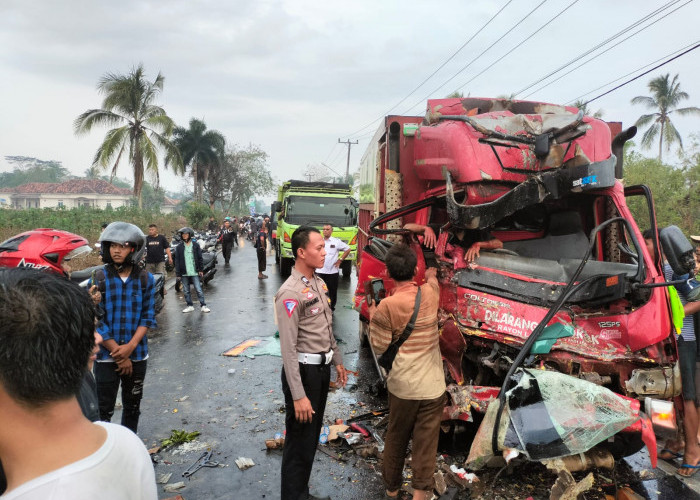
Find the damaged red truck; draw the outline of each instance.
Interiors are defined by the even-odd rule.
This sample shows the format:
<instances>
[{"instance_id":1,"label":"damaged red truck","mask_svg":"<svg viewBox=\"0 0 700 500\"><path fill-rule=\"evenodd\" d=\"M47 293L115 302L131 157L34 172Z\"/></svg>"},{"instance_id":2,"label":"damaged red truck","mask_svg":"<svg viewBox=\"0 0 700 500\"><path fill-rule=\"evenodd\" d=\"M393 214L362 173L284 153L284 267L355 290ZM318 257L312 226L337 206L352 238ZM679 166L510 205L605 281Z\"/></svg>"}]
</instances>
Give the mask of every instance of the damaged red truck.
<instances>
[{"instance_id":1,"label":"damaged red truck","mask_svg":"<svg viewBox=\"0 0 700 500\"><path fill-rule=\"evenodd\" d=\"M583 115L577 108L534 102L471 98L429 99L425 117L387 116L372 140L362 160L360 186L360 237L359 278L354 303L360 314L360 338L365 346L368 333L367 286L373 280L381 279L387 292L393 288L382 259L392 244L403 239L413 246L419 258L417 281L422 284L425 266L438 266L441 295L439 315L440 344L450 397L443 419L479 423L490 406L500 406L496 422L492 450L495 455L510 447L507 434L513 429L521 439L516 448L530 459L546 459L584 451L600 441L619 456L634 453L647 444L654 467L657 463L654 430L676 431L680 381L670 308L660 260L647 250L640 228L654 228L654 248L659 248L652 196L645 186L622 186L622 146L636 131ZM547 429L525 438L513 419L520 409L513 387L539 370L559 373L597 391L609 389L628 415L592 438L592 444L559 448L546 439ZM445 244L449 228L487 229L503 243L503 250L483 251L474 264L466 266L457 250ZM402 227L408 222L441 226L436 249L428 249ZM648 209L646 220L635 222L625 200L637 195ZM567 423L553 421L551 428L569 427L575 436L577 415L570 415ZM601 421L595 397L591 395L589 422ZM674 254L668 261L687 261L687 255ZM566 406L566 394L562 394L560 404Z\"/></svg>"}]
</instances>

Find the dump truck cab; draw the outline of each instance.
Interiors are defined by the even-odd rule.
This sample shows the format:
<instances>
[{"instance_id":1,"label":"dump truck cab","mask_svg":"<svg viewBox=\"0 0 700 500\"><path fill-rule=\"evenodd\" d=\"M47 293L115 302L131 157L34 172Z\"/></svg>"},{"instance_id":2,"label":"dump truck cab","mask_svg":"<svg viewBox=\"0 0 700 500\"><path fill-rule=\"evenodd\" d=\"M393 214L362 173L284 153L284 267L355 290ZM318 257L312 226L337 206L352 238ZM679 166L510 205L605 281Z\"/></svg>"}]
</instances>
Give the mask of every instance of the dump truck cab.
<instances>
[{"instance_id":1,"label":"dump truck cab","mask_svg":"<svg viewBox=\"0 0 700 500\"><path fill-rule=\"evenodd\" d=\"M668 296L658 250L653 256L645 246L642 233L627 205L627 198L638 195L647 208L642 227L654 229L654 246L659 249L652 195L645 186L622 187L622 144L635 132L585 116L576 108L532 102L469 98L429 100L426 117L387 117L362 161L360 223L370 236L363 244L355 305L360 314L360 337L364 342L368 333L367 282L380 278L389 294L393 286L382 260L391 245L402 241L413 246L419 259L417 281L422 284L425 267L437 266L441 293L439 315L440 347L447 376L449 399L444 418L472 422L503 392L516 364L564 374L609 390L632 403L630 412L638 412L637 429L629 425L622 434L639 434L650 447L653 433L640 433L640 422L670 431L676 428L672 418L658 418L680 394L680 378ZM448 244L449 232L462 229L484 229L503 242L503 249L482 251L474 263L465 262L461 250ZM433 226L439 239L435 248L426 248L419 237L402 229L407 222ZM622 437L624 455L637 450L643 441ZM617 128L616 140L612 139L611 128Z\"/></svg>"}]
</instances>

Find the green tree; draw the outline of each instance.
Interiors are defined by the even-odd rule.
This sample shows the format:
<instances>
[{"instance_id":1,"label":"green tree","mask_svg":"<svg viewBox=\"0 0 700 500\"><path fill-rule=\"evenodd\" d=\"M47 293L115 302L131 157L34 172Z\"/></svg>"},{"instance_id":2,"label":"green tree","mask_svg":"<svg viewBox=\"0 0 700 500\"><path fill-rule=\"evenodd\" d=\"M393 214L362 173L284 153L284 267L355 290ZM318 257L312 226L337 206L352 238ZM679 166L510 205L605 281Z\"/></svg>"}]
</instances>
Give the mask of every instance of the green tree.
<instances>
[{"instance_id":1,"label":"green tree","mask_svg":"<svg viewBox=\"0 0 700 500\"><path fill-rule=\"evenodd\" d=\"M215 130L207 130L206 123L193 117L189 123L189 128L175 127L173 142L178 149L182 160L182 167L178 172L183 175L185 168L189 166L194 180L194 199L201 204L203 200L204 185L207 181L210 171L221 166L225 151L225 138L221 133Z\"/></svg>"},{"instance_id":2,"label":"green tree","mask_svg":"<svg viewBox=\"0 0 700 500\"><path fill-rule=\"evenodd\" d=\"M90 132L95 125L116 127L108 131L94 158L93 165L106 169L112 164L111 177L115 176L121 158L126 153L133 170L134 181L133 192L142 208L142 198L141 193L146 171L154 178L157 187L159 181L158 162L158 151L162 150L165 155L165 166L172 165L175 170L181 170L182 161L178 150L169 139L174 129L174 124L161 106L153 103L163 89L164 77L159 73L153 82L148 81L144 74L143 66L139 65L126 75L108 73L100 79L97 86L98 92L104 95L101 109L91 109L81 114L74 122L75 134L80 135Z\"/></svg>"},{"instance_id":3,"label":"green tree","mask_svg":"<svg viewBox=\"0 0 700 500\"><path fill-rule=\"evenodd\" d=\"M41 160L33 157L15 156L5 156L5 160L14 167L12 171L0 173L0 187L15 187L23 184L35 182L46 183L57 183L65 181L71 178L70 172L64 167L60 161L50 160Z\"/></svg>"},{"instance_id":4,"label":"green tree","mask_svg":"<svg viewBox=\"0 0 700 500\"><path fill-rule=\"evenodd\" d=\"M644 127L651 124L642 137L641 143L644 148L650 148L658 136L659 140L659 146L658 161L662 161L663 142L666 141L666 149L669 150L672 143L678 142L681 150L683 149L682 138L670 118L671 114L676 113L682 116L694 114L700 114L700 108L694 107L676 108L680 102L689 98L688 94L680 89L680 84L677 73L671 81L668 73L651 80L648 85L652 96L637 96L632 99L630 103L643 105L650 109L656 110L652 113L643 115L639 117L636 123L637 127Z\"/></svg>"},{"instance_id":5,"label":"green tree","mask_svg":"<svg viewBox=\"0 0 700 500\"><path fill-rule=\"evenodd\" d=\"M259 147L252 144L244 148L229 147L221 164L211 170L210 174L204 186L210 200L210 207L213 207L215 202L220 202L226 213L235 212L247 212L247 203L250 198L257 195L261 196L271 193L274 187L274 181L267 165L267 153Z\"/></svg>"}]
</instances>

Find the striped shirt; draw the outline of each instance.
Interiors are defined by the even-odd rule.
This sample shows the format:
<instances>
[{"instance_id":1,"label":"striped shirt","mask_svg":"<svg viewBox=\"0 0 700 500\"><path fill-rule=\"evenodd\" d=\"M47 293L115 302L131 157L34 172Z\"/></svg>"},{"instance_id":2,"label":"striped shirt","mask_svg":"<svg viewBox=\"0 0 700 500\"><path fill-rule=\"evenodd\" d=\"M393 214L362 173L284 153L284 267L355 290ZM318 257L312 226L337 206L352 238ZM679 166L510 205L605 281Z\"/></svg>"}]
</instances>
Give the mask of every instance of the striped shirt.
<instances>
[{"instance_id":1,"label":"striped shirt","mask_svg":"<svg viewBox=\"0 0 700 500\"><path fill-rule=\"evenodd\" d=\"M105 265L105 291L102 297L102 304L105 313L97 327L97 331L106 340L113 339L119 346L128 343L132 338L138 327L142 326L153 328L157 326L155 315L155 282L152 274L148 273L147 285L143 289L138 271L130 274L125 281L114 271L110 265ZM129 357L133 361L142 361L148 357L147 337L145 335ZM97 355L97 361L112 361L107 349L101 347Z\"/></svg>"},{"instance_id":2,"label":"striped shirt","mask_svg":"<svg viewBox=\"0 0 700 500\"><path fill-rule=\"evenodd\" d=\"M388 390L398 398L412 400L425 400L440 397L446 389L439 345L438 321L439 291L437 279L433 277L421 287L421 303L413 332L399 349L387 379ZM414 310L417 286L414 282L394 289L393 294L381 301L370 321L370 342L377 353L383 353L391 343L400 337L412 315Z\"/></svg>"},{"instance_id":3,"label":"striped shirt","mask_svg":"<svg viewBox=\"0 0 700 500\"><path fill-rule=\"evenodd\" d=\"M684 341L696 341L694 322L694 314L684 316L683 323L680 334ZM671 267L668 263L665 263L664 268L664 274L666 281L674 281L684 279L691 279L690 275L679 276L674 273ZM687 304L687 294L690 290L687 284L685 285L676 285L675 287L681 301L684 306Z\"/></svg>"}]
</instances>

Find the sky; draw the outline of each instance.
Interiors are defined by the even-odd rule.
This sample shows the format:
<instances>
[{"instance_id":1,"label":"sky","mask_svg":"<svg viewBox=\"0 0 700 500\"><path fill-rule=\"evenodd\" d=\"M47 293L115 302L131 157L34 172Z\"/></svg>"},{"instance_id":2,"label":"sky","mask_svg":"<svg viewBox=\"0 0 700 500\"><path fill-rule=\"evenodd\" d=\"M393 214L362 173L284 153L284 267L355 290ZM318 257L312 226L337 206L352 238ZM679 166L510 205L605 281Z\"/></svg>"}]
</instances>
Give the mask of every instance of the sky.
<instances>
[{"instance_id":1,"label":"sky","mask_svg":"<svg viewBox=\"0 0 700 500\"><path fill-rule=\"evenodd\" d=\"M441 98L456 90L472 96L491 97L516 93L516 98L563 104L595 96L657 64L699 40L700 1L601 0L432 0L356 0L352 2L297 0L172 0L159 2L144 0L1 0L0 5L0 172L11 169L4 156L27 156L59 161L77 176L89 167L106 130L98 128L86 136L74 136L73 120L84 111L100 107L102 99L95 88L98 80L108 72L125 74L141 62L151 81L160 71L165 77L164 91L157 101L178 125L186 126L192 116L205 121L208 128L220 131L231 145L258 145L269 154L269 168L277 181L300 178L309 165L326 164L336 173L345 174L347 147L337 140L352 140L350 170L355 171L382 117L388 114L424 115L427 97ZM648 80L663 73L679 74L681 86L691 97L684 105L700 106L700 48L590 104L592 110L603 110L605 119L631 126L646 108L629 104L633 96L648 95ZM700 133L700 117L673 118L687 145L691 133ZM180 191L187 183L161 167L161 184L170 191ZM658 9L660 13L606 44L607 40ZM123 161L117 175L129 179L129 166ZM562 66L566 69L530 87L535 82ZM582 55L602 43L598 50Z\"/></svg>"}]
</instances>

